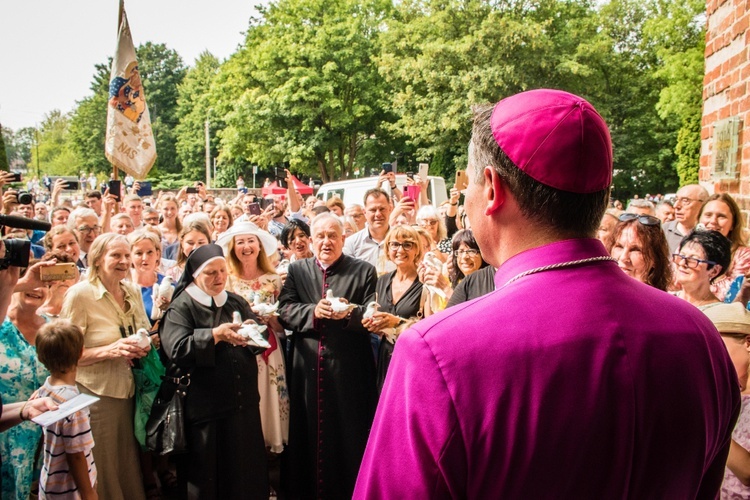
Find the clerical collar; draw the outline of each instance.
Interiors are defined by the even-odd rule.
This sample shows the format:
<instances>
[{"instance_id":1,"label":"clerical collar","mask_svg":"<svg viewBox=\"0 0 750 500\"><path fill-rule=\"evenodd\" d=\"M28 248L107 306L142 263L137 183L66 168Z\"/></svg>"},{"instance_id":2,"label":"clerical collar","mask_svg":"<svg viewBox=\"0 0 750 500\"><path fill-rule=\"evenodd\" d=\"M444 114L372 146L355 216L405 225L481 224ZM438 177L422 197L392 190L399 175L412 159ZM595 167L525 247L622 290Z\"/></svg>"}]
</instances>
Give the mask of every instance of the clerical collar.
<instances>
[{"instance_id":1,"label":"clerical collar","mask_svg":"<svg viewBox=\"0 0 750 500\"><path fill-rule=\"evenodd\" d=\"M315 262L318 267L322 270L325 271L334 266L338 264L343 258L345 254L342 253L338 259L332 263L330 264L325 264L320 261L316 256L315 258Z\"/></svg>"},{"instance_id":2,"label":"clerical collar","mask_svg":"<svg viewBox=\"0 0 750 500\"><path fill-rule=\"evenodd\" d=\"M218 307L222 307L226 303L228 296L227 291L221 291L218 295L214 296L209 295L194 283L192 283L186 287L185 290L195 301L207 307L211 307L212 303L212 299Z\"/></svg>"}]
</instances>

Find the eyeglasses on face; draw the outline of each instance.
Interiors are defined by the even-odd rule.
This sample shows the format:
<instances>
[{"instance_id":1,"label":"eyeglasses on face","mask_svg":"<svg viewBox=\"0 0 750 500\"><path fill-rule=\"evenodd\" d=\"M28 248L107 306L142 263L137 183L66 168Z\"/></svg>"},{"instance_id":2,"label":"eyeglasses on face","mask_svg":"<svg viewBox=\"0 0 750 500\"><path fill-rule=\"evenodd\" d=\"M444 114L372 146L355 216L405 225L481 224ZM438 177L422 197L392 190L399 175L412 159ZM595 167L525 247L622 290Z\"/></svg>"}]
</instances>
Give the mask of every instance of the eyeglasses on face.
<instances>
[{"instance_id":1,"label":"eyeglasses on face","mask_svg":"<svg viewBox=\"0 0 750 500\"><path fill-rule=\"evenodd\" d=\"M388 246L390 250L397 250L401 246L404 250L409 251L415 248L415 243L410 241L405 241L401 242L395 241L390 241Z\"/></svg>"},{"instance_id":2,"label":"eyeglasses on face","mask_svg":"<svg viewBox=\"0 0 750 500\"><path fill-rule=\"evenodd\" d=\"M647 215L641 215L633 213L624 213L619 216L618 221L624 222L636 219L640 223L643 225L652 226L661 226L661 220L653 216Z\"/></svg>"},{"instance_id":3,"label":"eyeglasses on face","mask_svg":"<svg viewBox=\"0 0 750 500\"><path fill-rule=\"evenodd\" d=\"M101 228L100 226L95 226L91 227L85 226L81 226L76 229L80 232L83 233L99 232Z\"/></svg>"},{"instance_id":4,"label":"eyeglasses on face","mask_svg":"<svg viewBox=\"0 0 750 500\"><path fill-rule=\"evenodd\" d=\"M419 221L419 225L422 226L433 226L439 223L438 222L438 221L434 219L423 219Z\"/></svg>"},{"instance_id":5,"label":"eyeglasses on face","mask_svg":"<svg viewBox=\"0 0 750 500\"><path fill-rule=\"evenodd\" d=\"M683 261L687 267L693 269L697 268L701 263L705 263L709 268L717 264L716 262L708 260L700 259L683 255L675 252L672 256L672 260L675 264L680 265Z\"/></svg>"},{"instance_id":6,"label":"eyeglasses on face","mask_svg":"<svg viewBox=\"0 0 750 500\"><path fill-rule=\"evenodd\" d=\"M475 249L466 249L464 250L460 250L456 251L456 255L459 257L465 255L469 257L475 257L479 255L479 251Z\"/></svg>"},{"instance_id":7,"label":"eyeglasses on face","mask_svg":"<svg viewBox=\"0 0 750 500\"><path fill-rule=\"evenodd\" d=\"M684 205L689 205L695 202L702 202L702 200L689 198L687 197L678 197L677 199L676 197L674 204L677 205L677 204Z\"/></svg>"}]
</instances>

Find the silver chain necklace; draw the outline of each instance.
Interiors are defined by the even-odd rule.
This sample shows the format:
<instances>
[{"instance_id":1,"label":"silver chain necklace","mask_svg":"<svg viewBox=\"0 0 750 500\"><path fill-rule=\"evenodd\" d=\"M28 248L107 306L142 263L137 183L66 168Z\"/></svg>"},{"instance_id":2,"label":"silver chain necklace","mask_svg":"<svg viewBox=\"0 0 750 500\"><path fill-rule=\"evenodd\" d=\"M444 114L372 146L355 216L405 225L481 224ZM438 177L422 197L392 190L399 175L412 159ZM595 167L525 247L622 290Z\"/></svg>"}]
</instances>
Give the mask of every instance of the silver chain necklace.
<instances>
[{"instance_id":1,"label":"silver chain necklace","mask_svg":"<svg viewBox=\"0 0 750 500\"><path fill-rule=\"evenodd\" d=\"M610 256L599 256L583 259L553 264L532 269L521 273L508 280L501 288L503 288L523 277L545 271L578 265L592 262L615 261L617 260Z\"/></svg>"}]
</instances>

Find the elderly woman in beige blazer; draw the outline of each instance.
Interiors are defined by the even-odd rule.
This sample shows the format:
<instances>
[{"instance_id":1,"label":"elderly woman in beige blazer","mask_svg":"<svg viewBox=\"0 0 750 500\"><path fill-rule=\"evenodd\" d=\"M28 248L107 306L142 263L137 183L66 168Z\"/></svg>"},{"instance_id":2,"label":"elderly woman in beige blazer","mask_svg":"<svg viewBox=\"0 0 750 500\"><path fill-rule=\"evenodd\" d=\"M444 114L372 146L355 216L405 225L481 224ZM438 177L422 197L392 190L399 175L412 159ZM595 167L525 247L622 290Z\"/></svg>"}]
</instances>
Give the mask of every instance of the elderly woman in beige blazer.
<instances>
[{"instance_id":1,"label":"elderly woman in beige blazer","mask_svg":"<svg viewBox=\"0 0 750 500\"><path fill-rule=\"evenodd\" d=\"M111 500L145 498L139 465L138 447L134 432L134 379L131 371L132 361L147 355L148 349L139 348L136 340L126 338L140 328L149 328L149 322L145 312L139 290L132 284L123 280L129 275L131 263L130 246L125 236L109 233L96 237L88 253L89 270L87 279L71 287L66 294L61 315L80 327L84 333L84 348L77 372L77 382L81 392L95 395L101 399L90 408L91 428L95 442L94 457L98 472L97 487L99 498Z\"/></svg>"}]
</instances>

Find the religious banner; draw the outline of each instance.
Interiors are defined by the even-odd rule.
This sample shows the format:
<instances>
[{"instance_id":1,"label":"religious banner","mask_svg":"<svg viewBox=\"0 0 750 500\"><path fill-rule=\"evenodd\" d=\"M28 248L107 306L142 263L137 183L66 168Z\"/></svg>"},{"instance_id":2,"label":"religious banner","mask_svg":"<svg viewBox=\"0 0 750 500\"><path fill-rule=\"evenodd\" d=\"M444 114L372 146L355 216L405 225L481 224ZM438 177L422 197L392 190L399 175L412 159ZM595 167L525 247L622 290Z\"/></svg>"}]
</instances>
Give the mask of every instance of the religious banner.
<instances>
[{"instance_id":1,"label":"religious banner","mask_svg":"<svg viewBox=\"0 0 750 500\"><path fill-rule=\"evenodd\" d=\"M149 112L146 102L131 34L125 11L121 8L121 13L117 46L111 70L107 116L107 124L105 146L105 155L114 166L132 175L137 179L144 179L156 160L156 150Z\"/></svg>"}]
</instances>

